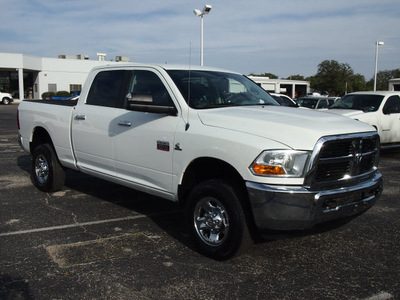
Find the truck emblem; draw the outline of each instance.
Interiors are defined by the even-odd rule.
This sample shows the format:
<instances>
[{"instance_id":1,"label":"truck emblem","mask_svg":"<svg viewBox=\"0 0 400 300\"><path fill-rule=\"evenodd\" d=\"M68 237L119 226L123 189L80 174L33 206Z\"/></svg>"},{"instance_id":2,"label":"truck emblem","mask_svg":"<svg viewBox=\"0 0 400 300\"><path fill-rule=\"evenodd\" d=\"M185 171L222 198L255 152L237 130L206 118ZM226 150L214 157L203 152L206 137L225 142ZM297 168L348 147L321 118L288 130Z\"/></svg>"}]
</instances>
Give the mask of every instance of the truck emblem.
<instances>
[{"instance_id":1,"label":"truck emblem","mask_svg":"<svg viewBox=\"0 0 400 300\"><path fill-rule=\"evenodd\" d=\"M354 155L353 166L354 172L355 174L359 174L360 170L360 165L363 158L363 149L362 151L363 145L363 140L361 139L359 140L355 140L352 142L353 150L353 157Z\"/></svg>"},{"instance_id":2,"label":"truck emblem","mask_svg":"<svg viewBox=\"0 0 400 300\"><path fill-rule=\"evenodd\" d=\"M166 151L168 152L170 149L169 143L170 142L166 141L157 140L157 150Z\"/></svg>"},{"instance_id":3,"label":"truck emblem","mask_svg":"<svg viewBox=\"0 0 400 300\"><path fill-rule=\"evenodd\" d=\"M180 143L176 143L175 146L175 148L174 149L178 151L182 151L182 149Z\"/></svg>"}]
</instances>

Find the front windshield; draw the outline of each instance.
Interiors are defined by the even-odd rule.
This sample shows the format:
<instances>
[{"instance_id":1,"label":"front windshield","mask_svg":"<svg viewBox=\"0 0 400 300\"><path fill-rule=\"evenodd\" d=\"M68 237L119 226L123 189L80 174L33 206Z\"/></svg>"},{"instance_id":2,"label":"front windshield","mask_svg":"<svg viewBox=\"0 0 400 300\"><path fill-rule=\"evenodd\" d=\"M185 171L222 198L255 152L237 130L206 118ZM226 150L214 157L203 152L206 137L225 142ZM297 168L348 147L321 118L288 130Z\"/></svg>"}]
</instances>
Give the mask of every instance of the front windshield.
<instances>
[{"instance_id":1,"label":"front windshield","mask_svg":"<svg viewBox=\"0 0 400 300\"><path fill-rule=\"evenodd\" d=\"M372 112L377 111L384 97L384 96L380 95L356 94L348 94L343 97L334 103L330 108L333 109L346 109L361 110L364 112Z\"/></svg>"},{"instance_id":2,"label":"front windshield","mask_svg":"<svg viewBox=\"0 0 400 300\"><path fill-rule=\"evenodd\" d=\"M198 109L214 108L226 106L261 105L279 105L267 92L255 83L244 76L236 74L230 73L210 71L186 70L169 70L168 73L191 108Z\"/></svg>"}]
</instances>

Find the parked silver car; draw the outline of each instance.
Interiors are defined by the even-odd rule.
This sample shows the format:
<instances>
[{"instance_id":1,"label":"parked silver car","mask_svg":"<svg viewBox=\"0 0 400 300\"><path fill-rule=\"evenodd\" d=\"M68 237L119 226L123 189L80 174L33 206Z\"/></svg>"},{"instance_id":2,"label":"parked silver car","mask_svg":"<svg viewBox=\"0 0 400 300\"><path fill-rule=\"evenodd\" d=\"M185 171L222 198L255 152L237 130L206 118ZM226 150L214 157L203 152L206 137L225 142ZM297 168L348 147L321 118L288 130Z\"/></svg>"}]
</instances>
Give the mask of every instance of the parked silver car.
<instances>
[{"instance_id":1,"label":"parked silver car","mask_svg":"<svg viewBox=\"0 0 400 300\"><path fill-rule=\"evenodd\" d=\"M301 107L304 107L312 109L324 109L328 108L335 103L336 100L340 98L336 97L303 97L296 100L297 104Z\"/></svg>"}]
</instances>

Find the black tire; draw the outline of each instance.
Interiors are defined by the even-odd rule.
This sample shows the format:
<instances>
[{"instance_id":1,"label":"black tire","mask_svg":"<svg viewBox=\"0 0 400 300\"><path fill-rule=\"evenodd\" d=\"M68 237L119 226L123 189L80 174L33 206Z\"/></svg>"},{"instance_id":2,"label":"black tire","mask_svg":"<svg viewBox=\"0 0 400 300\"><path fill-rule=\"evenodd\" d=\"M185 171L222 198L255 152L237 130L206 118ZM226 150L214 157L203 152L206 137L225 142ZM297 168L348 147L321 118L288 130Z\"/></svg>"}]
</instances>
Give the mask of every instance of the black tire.
<instances>
[{"instance_id":1,"label":"black tire","mask_svg":"<svg viewBox=\"0 0 400 300\"><path fill-rule=\"evenodd\" d=\"M46 192L53 192L61 190L63 188L65 181L65 171L58 159L52 147L48 144L44 144L36 147L33 153L32 158L32 170L33 180L36 187L40 190Z\"/></svg>"},{"instance_id":2,"label":"black tire","mask_svg":"<svg viewBox=\"0 0 400 300\"><path fill-rule=\"evenodd\" d=\"M10 99L6 97L2 99L2 103L5 105L8 105L10 103Z\"/></svg>"},{"instance_id":3,"label":"black tire","mask_svg":"<svg viewBox=\"0 0 400 300\"><path fill-rule=\"evenodd\" d=\"M225 260L241 253L249 247L253 242L250 236L245 216L238 195L230 185L221 180L214 179L205 181L197 185L192 191L189 196L186 211L188 224L195 242L200 252L209 257L219 260Z\"/></svg>"}]
</instances>

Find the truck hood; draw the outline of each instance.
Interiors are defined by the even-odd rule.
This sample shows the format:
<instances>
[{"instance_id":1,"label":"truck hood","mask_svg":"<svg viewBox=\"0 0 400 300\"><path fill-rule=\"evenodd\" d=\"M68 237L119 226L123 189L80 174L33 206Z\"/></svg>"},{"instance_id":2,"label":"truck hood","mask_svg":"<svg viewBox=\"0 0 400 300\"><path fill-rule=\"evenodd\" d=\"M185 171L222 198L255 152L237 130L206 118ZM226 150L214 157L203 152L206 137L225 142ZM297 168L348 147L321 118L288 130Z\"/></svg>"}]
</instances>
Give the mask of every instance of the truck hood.
<instances>
[{"instance_id":1,"label":"truck hood","mask_svg":"<svg viewBox=\"0 0 400 300\"><path fill-rule=\"evenodd\" d=\"M362 115L365 113L361 110L347 109L329 109L327 110L330 114L331 113L348 117L353 118L354 118L357 116Z\"/></svg>"},{"instance_id":2,"label":"truck hood","mask_svg":"<svg viewBox=\"0 0 400 300\"><path fill-rule=\"evenodd\" d=\"M325 136L354 133L376 131L373 127L364 123L340 116L329 113L320 112L313 110L306 110L295 108L291 108L280 106L249 106L247 107L231 107L198 111L198 115L201 121L204 125L232 130L242 133L257 136L275 141L294 149L303 150L312 150L319 138Z\"/></svg>"}]
</instances>

